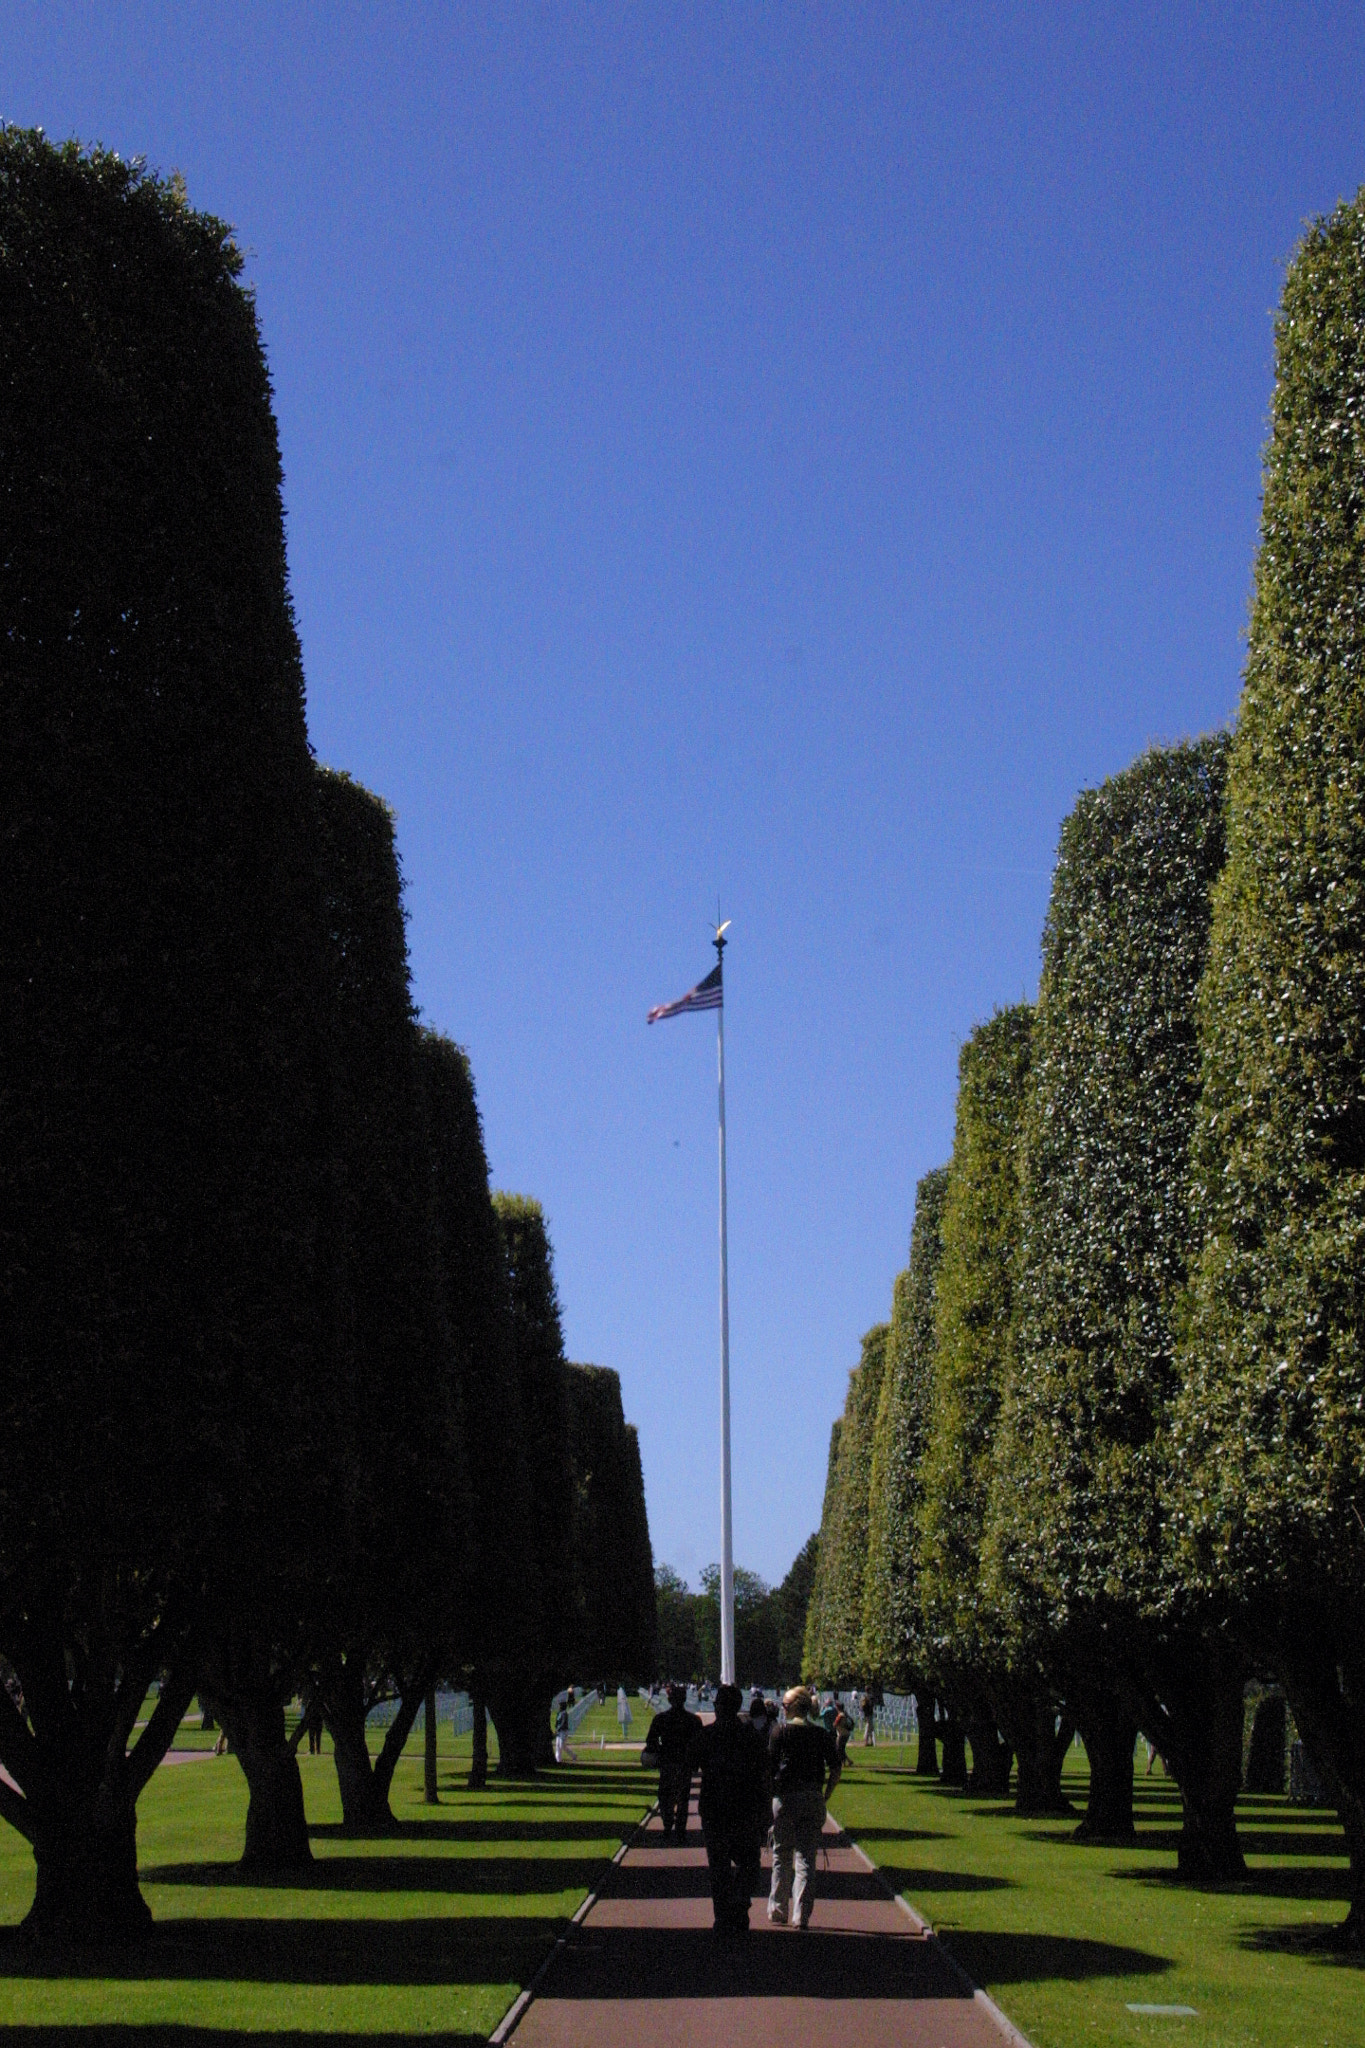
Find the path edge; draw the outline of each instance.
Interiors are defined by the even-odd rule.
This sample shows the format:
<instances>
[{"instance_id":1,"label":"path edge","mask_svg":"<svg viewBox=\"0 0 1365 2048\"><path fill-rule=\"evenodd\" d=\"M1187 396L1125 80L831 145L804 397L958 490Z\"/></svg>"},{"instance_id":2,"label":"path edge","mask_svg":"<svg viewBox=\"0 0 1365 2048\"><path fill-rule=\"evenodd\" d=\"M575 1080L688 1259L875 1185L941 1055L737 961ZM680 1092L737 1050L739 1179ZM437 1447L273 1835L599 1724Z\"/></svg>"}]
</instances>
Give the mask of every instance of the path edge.
<instances>
[{"instance_id":1,"label":"path edge","mask_svg":"<svg viewBox=\"0 0 1365 2048\"><path fill-rule=\"evenodd\" d=\"M501 2018L488 2038L489 2048L500 2048L512 2035L532 2001L541 1983L568 1942L569 1929L581 1923L598 1900L600 1886L608 1870L619 1865L658 1809L656 1800L648 1808L605 1866L596 1886L586 1894L530 1980Z\"/></svg>"},{"instance_id":2,"label":"path edge","mask_svg":"<svg viewBox=\"0 0 1365 2048\"><path fill-rule=\"evenodd\" d=\"M933 1927L888 1881L880 1868L847 1830L841 1827L839 1831L843 1842L862 1863L884 1892L910 1920L917 1933L933 1944L972 2000L985 2012L1001 2033L1009 2048L1033 2048L1027 2038L983 1989L978 1987Z\"/></svg>"}]
</instances>

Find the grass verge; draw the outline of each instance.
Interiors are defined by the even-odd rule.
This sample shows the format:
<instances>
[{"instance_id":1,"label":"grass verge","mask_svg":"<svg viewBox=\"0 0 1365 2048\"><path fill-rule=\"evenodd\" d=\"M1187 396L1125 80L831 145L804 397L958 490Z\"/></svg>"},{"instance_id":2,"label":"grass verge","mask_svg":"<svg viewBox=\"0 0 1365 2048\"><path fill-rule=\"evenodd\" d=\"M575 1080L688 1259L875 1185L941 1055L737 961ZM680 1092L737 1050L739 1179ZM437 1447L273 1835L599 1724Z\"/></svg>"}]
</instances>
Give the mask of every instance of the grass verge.
<instances>
[{"instance_id":1,"label":"grass verge","mask_svg":"<svg viewBox=\"0 0 1365 2048\"><path fill-rule=\"evenodd\" d=\"M0 1930L0 2043L84 2039L156 2048L223 2048L252 2036L332 2038L354 2048L367 2041L483 2042L647 1805L652 1790L634 1759L603 1758L523 1786L494 1782L481 1794L464 1790L470 1740L441 1733L439 1810L423 1805L421 1742L410 1744L396 1775L392 1804L401 1829L395 1836L361 1841L343 1839L332 1756L300 1757L315 1862L311 1870L268 1884L244 1881L236 1866L243 1838L247 1788L230 1756L163 1766L140 1802L139 1875L157 1926L145 1948L114 1963L100 1957L35 1961L11 1932ZM28 1909L33 1889L32 1854L14 1831L0 1828L0 1918L11 1931Z\"/></svg>"},{"instance_id":2,"label":"grass verge","mask_svg":"<svg viewBox=\"0 0 1365 2048\"><path fill-rule=\"evenodd\" d=\"M1345 1845L1333 1812L1292 1806L1283 1798L1245 1797L1238 1808L1250 1875L1236 1886L1196 1888L1178 1880L1174 1865L1181 1810L1174 1786L1160 1777L1137 1779L1138 1845L1130 1850L1083 1847L1069 1839L1076 1820L1022 1821L1003 1803L976 1800L911 1775L912 1750L854 1750L832 1810L898 1891L930 1920L972 1978L989 1992L1037 2048L1134 2048L1155 2042L1197 2048L1365 2048L1365 1971L1323 1944L1322 1936L1346 1915ZM1088 1786L1083 1752L1075 1749L1064 1787L1082 1812ZM1133 2015L1130 2004L1193 2007L1195 2018Z\"/></svg>"}]
</instances>

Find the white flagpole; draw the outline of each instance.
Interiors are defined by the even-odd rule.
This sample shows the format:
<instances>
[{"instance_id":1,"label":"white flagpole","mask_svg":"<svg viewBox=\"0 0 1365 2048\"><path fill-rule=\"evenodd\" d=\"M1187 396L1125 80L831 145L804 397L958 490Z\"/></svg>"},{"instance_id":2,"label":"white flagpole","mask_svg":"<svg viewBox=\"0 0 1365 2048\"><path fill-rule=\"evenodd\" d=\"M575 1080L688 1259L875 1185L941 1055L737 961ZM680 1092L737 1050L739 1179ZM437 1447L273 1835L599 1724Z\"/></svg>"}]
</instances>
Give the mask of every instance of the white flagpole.
<instances>
[{"instance_id":1,"label":"white flagpole","mask_svg":"<svg viewBox=\"0 0 1365 2048\"><path fill-rule=\"evenodd\" d=\"M726 1153L723 1002L718 1009L719 1176L720 1319L721 1501L721 1583L720 1587L721 1679L726 1685L735 1683L734 1600L732 1536L728 1301ZM724 935L720 927L715 940L719 965L723 965Z\"/></svg>"}]
</instances>

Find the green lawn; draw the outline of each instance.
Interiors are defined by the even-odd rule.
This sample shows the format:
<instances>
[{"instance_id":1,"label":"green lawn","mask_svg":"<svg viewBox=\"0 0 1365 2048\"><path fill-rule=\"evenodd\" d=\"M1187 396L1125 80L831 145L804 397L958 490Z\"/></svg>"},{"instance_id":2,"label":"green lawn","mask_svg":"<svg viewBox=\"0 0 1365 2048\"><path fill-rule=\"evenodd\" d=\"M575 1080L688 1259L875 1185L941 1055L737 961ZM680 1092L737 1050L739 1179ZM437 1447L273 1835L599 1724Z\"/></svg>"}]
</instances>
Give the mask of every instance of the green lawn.
<instances>
[{"instance_id":1,"label":"green lawn","mask_svg":"<svg viewBox=\"0 0 1365 2048\"><path fill-rule=\"evenodd\" d=\"M1129 1851L1081 1847L1068 1839L1075 1822L1018 1821L1009 1808L914 1779L911 1751L855 1749L833 1804L836 1815L901 1893L929 1919L976 1982L984 1986L1037 2048L1105 2048L1166 2041L1184 2048L1365 2048L1365 1970L1313 1944L1322 1930L1346 1915L1346 1864L1342 1837L1333 1813L1290 1806L1283 1798L1245 1797L1239 1810L1251 1875L1239 1886L1200 1890L1178 1882L1174 1869L1179 1800L1168 1780L1138 1776L1139 1846ZM1129 2003L1192 2006L1198 2018L1138 2017L1125 2010ZM1083 1806L1086 1778L1083 1751L1074 1749L1065 1788Z\"/></svg>"},{"instance_id":2,"label":"green lawn","mask_svg":"<svg viewBox=\"0 0 1365 2048\"><path fill-rule=\"evenodd\" d=\"M107 1960L79 1968L32 1963L12 1936L0 1932L0 2042L55 2040L57 2029L97 2028L86 2040L148 2048L220 2048L251 2034L335 2035L351 2048L373 2037L483 2042L651 1799L654 1787L635 1761L609 1758L531 1785L465 1791L470 1739L441 1730L439 1811L422 1804L421 1737L410 1743L395 1780L393 1806L403 1831L395 1838L357 1842L339 1836L340 1810L331 1755L300 1758L316 1863L311 1872L275 1884L243 1883L235 1867L242 1841L247 1790L238 1765L228 1756L161 1768L141 1800L139 1838L141 1881L158 1927L146 1951L111 1975ZM33 1895L31 1852L12 1830L0 1827L0 1924L20 1921Z\"/></svg>"}]
</instances>

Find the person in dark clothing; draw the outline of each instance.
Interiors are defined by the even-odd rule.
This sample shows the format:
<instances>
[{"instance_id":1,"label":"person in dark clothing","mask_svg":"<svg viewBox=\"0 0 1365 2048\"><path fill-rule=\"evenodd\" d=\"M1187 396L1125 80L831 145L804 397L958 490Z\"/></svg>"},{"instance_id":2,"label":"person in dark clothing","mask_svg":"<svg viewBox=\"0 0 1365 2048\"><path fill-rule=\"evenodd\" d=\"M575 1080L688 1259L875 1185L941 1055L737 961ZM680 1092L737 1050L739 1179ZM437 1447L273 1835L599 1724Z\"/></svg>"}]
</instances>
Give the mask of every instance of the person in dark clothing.
<instances>
[{"instance_id":1,"label":"person in dark clothing","mask_svg":"<svg viewBox=\"0 0 1365 2048\"><path fill-rule=\"evenodd\" d=\"M761 1887L761 1851L768 1824L770 1785L766 1744L756 1730L740 1717L741 1693L736 1685L720 1685L715 1696L715 1721L700 1732L690 1753L701 1774L698 1803L707 1852L716 1933L748 1934L750 1900Z\"/></svg>"},{"instance_id":2,"label":"person in dark clothing","mask_svg":"<svg viewBox=\"0 0 1365 2048\"><path fill-rule=\"evenodd\" d=\"M786 1720L772 1735L769 1752L772 1787L773 1874L768 1906L768 1920L785 1925L790 1915L799 1929L808 1927L813 1908L819 1843L825 1819L825 1799L839 1780L843 1759L835 1737L814 1716L814 1700L805 1687L795 1687L783 1697Z\"/></svg>"},{"instance_id":3,"label":"person in dark clothing","mask_svg":"<svg viewBox=\"0 0 1365 2048\"><path fill-rule=\"evenodd\" d=\"M641 1757L642 1764L659 1770L659 1804L665 1839L671 1837L680 1844L685 1840L693 1771L688 1752L704 1726L699 1717L685 1709L686 1688L675 1683L668 1688L669 1708L652 1721Z\"/></svg>"}]
</instances>

